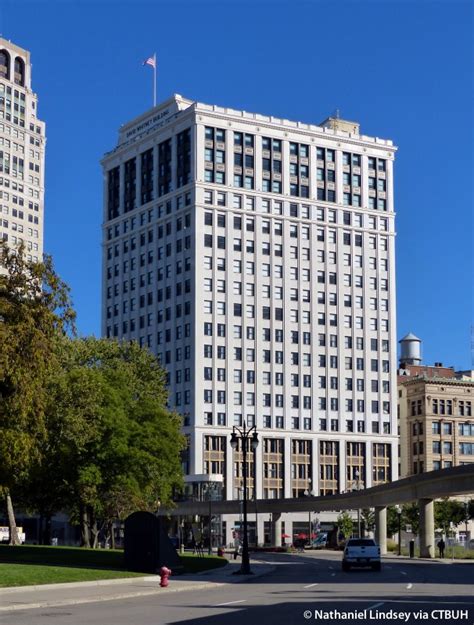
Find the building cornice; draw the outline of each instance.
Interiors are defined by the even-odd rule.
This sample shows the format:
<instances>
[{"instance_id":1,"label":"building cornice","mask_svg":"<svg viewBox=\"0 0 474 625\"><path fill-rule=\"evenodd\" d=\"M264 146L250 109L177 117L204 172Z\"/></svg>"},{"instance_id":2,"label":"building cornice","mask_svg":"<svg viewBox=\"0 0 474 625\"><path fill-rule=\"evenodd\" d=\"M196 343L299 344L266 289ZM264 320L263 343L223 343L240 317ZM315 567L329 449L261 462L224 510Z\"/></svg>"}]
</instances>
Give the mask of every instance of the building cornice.
<instances>
[{"instance_id":1,"label":"building cornice","mask_svg":"<svg viewBox=\"0 0 474 625\"><path fill-rule=\"evenodd\" d=\"M384 157L393 159L398 148L389 140L337 130L316 125L248 112L199 102L175 94L158 105L148 110L120 127L119 137L126 137L127 133L142 124L146 126L154 116L172 106L178 106L178 110L174 112L161 124L152 126L148 129L118 143L116 147L105 153L103 161L123 148L129 147L139 139L162 131L164 127L168 127L172 121L176 122L187 113L192 112L196 115L196 123L202 122L204 117L227 122L229 129L234 124L242 124L252 127L252 133L260 133L264 130L275 136L275 131L282 140L291 140L290 135L304 138L312 143L322 142L323 146L328 141L332 147L341 148L345 145L351 145L359 148L363 153L373 150L385 152ZM331 145L336 141L336 146Z\"/></svg>"},{"instance_id":2,"label":"building cornice","mask_svg":"<svg viewBox=\"0 0 474 625\"><path fill-rule=\"evenodd\" d=\"M420 375L418 376L410 377L406 379L400 381L399 384L406 386L422 383L427 384L441 384L444 386L448 385L459 386L474 387L474 380L462 380L455 378L435 377L431 377L424 375Z\"/></svg>"},{"instance_id":3,"label":"building cornice","mask_svg":"<svg viewBox=\"0 0 474 625\"><path fill-rule=\"evenodd\" d=\"M288 139L289 133L312 138L313 142L317 140L338 141L341 145L336 147L342 147L342 143L355 145L364 149L370 148L389 151L392 158L398 149L392 141L366 135L355 135L349 133L302 122L295 122L289 120L218 107L195 102L192 107L196 112L198 121L200 115L217 119L225 119L229 122L237 122L253 126L253 132L261 132L262 128L274 131L281 127L282 136L277 138Z\"/></svg>"}]
</instances>

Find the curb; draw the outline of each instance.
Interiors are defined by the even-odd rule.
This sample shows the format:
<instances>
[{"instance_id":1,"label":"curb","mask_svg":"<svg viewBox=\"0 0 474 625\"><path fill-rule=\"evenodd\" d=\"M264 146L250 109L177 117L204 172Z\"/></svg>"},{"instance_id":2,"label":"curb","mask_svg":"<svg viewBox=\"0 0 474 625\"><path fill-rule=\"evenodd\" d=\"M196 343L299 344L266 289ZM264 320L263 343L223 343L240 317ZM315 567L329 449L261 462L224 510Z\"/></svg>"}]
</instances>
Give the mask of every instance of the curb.
<instances>
[{"instance_id":1,"label":"curb","mask_svg":"<svg viewBox=\"0 0 474 625\"><path fill-rule=\"evenodd\" d=\"M252 575L234 578L230 572L224 580L216 582L202 581L183 586L162 588L158 586L151 589L120 593L111 595L102 595L54 601L45 601L26 603L18 603L8 606L0 606L0 613L12 611L35 609L53 607L59 607L125 599L146 596L155 596L166 590L165 594L188 591L205 590L220 587L232 583L240 583L260 577L272 572L276 567L268 567L263 571L257 572ZM87 582L16 587L0 590L0 595L13 594L22 591L52 589L90 587L105 586L120 583L129 583L139 581L160 581L160 576L150 576L135 578L123 578L119 580L99 580L95 582Z\"/></svg>"},{"instance_id":2,"label":"curb","mask_svg":"<svg viewBox=\"0 0 474 625\"><path fill-rule=\"evenodd\" d=\"M58 607L91 603L124 599L146 596L152 596L158 594L163 590L159 587L151 590L117 594L113 595L99 595L95 597L88 597L58 601L46 601L12 605L8 606L0 606L0 613L4 612L52 607ZM202 582L199 584L195 584L191 586L178 588L166 588L167 593L179 592L189 590L195 590L219 587L225 584L225 582L220 583Z\"/></svg>"},{"instance_id":3,"label":"curb","mask_svg":"<svg viewBox=\"0 0 474 625\"><path fill-rule=\"evenodd\" d=\"M408 556L400 555L402 556L394 555L383 555L382 559L387 559L403 562L401 561L424 562L429 562L443 564L474 564L474 559L463 559L441 558L436 557L432 558L425 558L417 557L411 558Z\"/></svg>"},{"instance_id":4,"label":"curb","mask_svg":"<svg viewBox=\"0 0 474 625\"><path fill-rule=\"evenodd\" d=\"M84 588L102 586L108 586L147 581L160 581L160 576L150 574L149 576L125 578L108 579L87 581L83 582L71 582L51 584L20 586L8 587L0 588L0 596L6 594L19 592L23 592L31 590L48 590L61 589Z\"/></svg>"}]
</instances>

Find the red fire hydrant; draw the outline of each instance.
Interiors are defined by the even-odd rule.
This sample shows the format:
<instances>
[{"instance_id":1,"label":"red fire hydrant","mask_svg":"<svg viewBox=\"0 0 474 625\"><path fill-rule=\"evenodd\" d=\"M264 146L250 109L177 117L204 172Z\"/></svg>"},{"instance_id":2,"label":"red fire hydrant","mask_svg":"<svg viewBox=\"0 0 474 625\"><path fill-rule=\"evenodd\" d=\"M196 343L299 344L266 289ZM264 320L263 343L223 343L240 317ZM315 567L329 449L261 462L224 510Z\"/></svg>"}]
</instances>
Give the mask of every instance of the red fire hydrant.
<instances>
[{"instance_id":1,"label":"red fire hydrant","mask_svg":"<svg viewBox=\"0 0 474 625\"><path fill-rule=\"evenodd\" d=\"M159 574L160 574L161 579L160 584L161 587L167 587L169 584L169 576L173 573L170 569L165 566L163 566L160 570Z\"/></svg>"}]
</instances>

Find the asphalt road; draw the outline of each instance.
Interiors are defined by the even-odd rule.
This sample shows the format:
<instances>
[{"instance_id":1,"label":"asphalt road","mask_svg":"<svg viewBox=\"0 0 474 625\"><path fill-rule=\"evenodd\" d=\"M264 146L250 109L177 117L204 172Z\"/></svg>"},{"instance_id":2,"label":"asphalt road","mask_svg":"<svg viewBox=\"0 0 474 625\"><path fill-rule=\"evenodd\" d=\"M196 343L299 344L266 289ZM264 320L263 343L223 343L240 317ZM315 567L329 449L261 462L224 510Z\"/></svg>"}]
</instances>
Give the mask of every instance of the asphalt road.
<instances>
[{"instance_id":1,"label":"asphalt road","mask_svg":"<svg viewBox=\"0 0 474 625\"><path fill-rule=\"evenodd\" d=\"M356 570L347 573L341 571L341 554L329 552L302 555L266 554L265 561L275 563L275 570L270 574L250 581L202 591L187 591L155 596L55 608L19 611L0 614L0 625L166 625L174 623L189 625L301 625L305 623L325 623L329 624L350 623L414 623L445 624L459 623L474 624L474 564L458 564L390 559L384 561L382 571Z\"/></svg>"}]
</instances>

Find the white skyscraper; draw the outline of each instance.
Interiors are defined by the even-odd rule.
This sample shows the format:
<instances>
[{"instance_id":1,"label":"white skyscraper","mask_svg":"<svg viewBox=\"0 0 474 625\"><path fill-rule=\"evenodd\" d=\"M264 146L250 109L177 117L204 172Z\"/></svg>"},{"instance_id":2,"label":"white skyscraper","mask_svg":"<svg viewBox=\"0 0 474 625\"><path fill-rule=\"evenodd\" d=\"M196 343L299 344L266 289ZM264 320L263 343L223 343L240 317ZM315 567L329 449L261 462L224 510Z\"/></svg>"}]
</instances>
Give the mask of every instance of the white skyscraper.
<instances>
[{"instance_id":1,"label":"white skyscraper","mask_svg":"<svg viewBox=\"0 0 474 625\"><path fill-rule=\"evenodd\" d=\"M45 146L45 124L37 118L37 96L31 89L31 72L30 53L7 40L0 38L0 237L14 247L24 242L28 260L41 260L43 251L44 172Z\"/></svg>"},{"instance_id":2,"label":"white skyscraper","mask_svg":"<svg viewBox=\"0 0 474 625\"><path fill-rule=\"evenodd\" d=\"M242 482L241 455L229 447L232 425L257 425L260 442L250 468L250 495L266 498L303 496L307 492L324 495L397 479L398 464L395 299L395 238L393 192L393 160L396 149L391 141L360 135L359 124L333 117L314 125L198 103L176 95L121 128L117 147L104 157L103 335L134 340L149 346L169 372L170 405L182 414L190 445L184 461L187 474L222 474L227 498L238 498ZM308 515L282 515L288 535L308 528ZM269 525L261 517L258 535L261 543ZM227 543L231 528L239 517L227 518Z\"/></svg>"}]
</instances>

